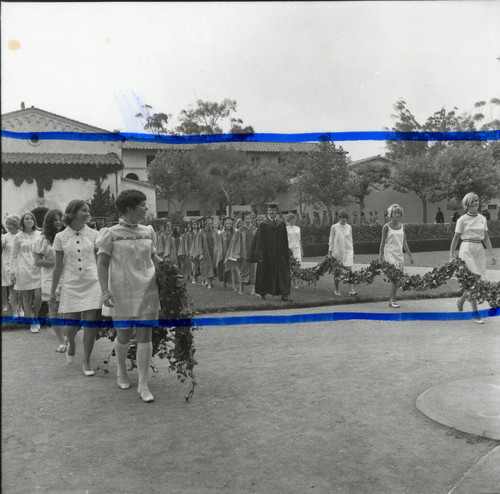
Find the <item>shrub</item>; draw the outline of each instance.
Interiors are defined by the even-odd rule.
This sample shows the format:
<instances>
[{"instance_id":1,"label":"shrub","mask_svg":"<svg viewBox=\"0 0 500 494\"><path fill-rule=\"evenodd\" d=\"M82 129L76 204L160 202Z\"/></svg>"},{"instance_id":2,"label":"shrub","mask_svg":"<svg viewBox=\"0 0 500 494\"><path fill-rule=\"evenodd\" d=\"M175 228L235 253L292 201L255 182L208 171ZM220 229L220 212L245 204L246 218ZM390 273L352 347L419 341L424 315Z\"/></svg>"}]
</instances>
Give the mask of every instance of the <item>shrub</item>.
<instances>
[{"instance_id":1,"label":"shrub","mask_svg":"<svg viewBox=\"0 0 500 494\"><path fill-rule=\"evenodd\" d=\"M423 240L446 239L451 239L454 233L455 225L450 223L442 224L405 224L405 232L408 240ZM380 242L382 233L382 225L376 224L372 225L355 225L352 227L353 231L353 239L354 243L369 242ZM301 226L302 242L305 245L327 244L329 240L330 227L323 226L319 227L307 226ZM495 237L500 236L500 221L488 221L489 237Z\"/></svg>"}]
</instances>

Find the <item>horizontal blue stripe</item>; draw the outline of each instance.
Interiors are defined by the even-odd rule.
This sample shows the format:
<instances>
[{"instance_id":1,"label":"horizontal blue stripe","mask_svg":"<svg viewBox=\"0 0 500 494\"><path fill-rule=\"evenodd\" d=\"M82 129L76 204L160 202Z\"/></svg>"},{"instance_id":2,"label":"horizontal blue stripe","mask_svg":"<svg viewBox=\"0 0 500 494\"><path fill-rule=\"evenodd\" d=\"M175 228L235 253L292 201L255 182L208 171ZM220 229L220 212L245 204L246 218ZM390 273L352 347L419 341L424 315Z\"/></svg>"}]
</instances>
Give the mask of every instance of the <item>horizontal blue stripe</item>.
<instances>
[{"instance_id":1,"label":"horizontal blue stripe","mask_svg":"<svg viewBox=\"0 0 500 494\"><path fill-rule=\"evenodd\" d=\"M419 321L459 321L475 319L476 315L474 312L412 312L390 313L338 312L326 313L259 316L241 316L213 318L171 319L132 321L82 321L71 319L59 319L41 318L37 319L16 317L2 317L2 324L10 323L28 325L39 323L45 325L91 327L98 328L121 328L150 326L155 327L159 325L163 327L185 327L254 325L287 324L295 324L317 322L331 322L353 320L389 321L394 322ZM486 318L500 316L500 308L479 310L479 316Z\"/></svg>"},{"instance_id":2,"label":"horizontal blue stripe","mask_svg":"<svg viewBox=\"0 0 500 494\"><path fill-rule=\"evenodd\" d=\"M15 132L2 130L2 137L17 139L30 139L35 136L40 140L98 141L127 142L150 142L162 144L192 144L217 142L221 143L228 142L279 142L283 143L318 142L325 133L292 133L288 134L280 133L228 134L199 135L187 136L156 136L152 134L136 133L90 133L68 132ZM412 132L370 131L334 132L329 133L333 141L493 141L500 140L500 130L483 131L435 132Z\"/></svg>"}]
</instances>

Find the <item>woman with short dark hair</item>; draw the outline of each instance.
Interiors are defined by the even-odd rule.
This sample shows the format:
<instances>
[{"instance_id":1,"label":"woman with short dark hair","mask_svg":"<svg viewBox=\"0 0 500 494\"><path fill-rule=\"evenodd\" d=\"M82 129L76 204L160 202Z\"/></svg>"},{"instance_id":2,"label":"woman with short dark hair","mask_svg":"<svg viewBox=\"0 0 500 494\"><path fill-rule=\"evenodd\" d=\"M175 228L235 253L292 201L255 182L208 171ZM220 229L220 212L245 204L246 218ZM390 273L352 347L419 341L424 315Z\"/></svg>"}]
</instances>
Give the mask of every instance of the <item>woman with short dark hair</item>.
<instances>
[{"instance_id":1,"label":"woman with short dark hair","mask_svg":"<svg viewBox=\"0 0 500 494\"><path fill-rule=\"evenodd\" d=\"M117 383L120 389L130 389L130 380L127 373L126 362L129 343L134 333L137 343L138 395L145 402L153 402L154 398L148 387L148 374L152 352L152 327L157 325L159 309L159 296L156 282L155 265L160 259L156 256L155 237L153 228L139 224L146 218L146 196L139 191L127 190L120 193L116 201L116 205L122 217L118 225L101 229L97 237L98 257L98 276L102 293L103 315L109 316L119 322L114 347L117 358ZM137 321L145 323L139 325Z\"/></svg>"}]
</instances>

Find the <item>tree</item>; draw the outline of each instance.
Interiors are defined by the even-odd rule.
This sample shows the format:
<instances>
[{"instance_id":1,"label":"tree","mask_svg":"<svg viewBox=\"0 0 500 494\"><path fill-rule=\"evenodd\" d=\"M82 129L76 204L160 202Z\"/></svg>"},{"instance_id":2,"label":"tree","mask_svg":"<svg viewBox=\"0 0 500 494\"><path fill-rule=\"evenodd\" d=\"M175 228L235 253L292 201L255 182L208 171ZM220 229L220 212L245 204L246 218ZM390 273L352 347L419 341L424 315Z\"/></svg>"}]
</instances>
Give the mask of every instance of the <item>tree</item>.
<instances>
[{"instance_id":1,"label":"tree","mask_svg":"<svg viewBox=\"0 0 500 494\"><path fill-rule=\"evenodd\" d=\"M388 151L385 157L395 162L409 156L416 156L421 154L427 150L427 142L421 141L387 140L386 145ZM413 114L406 107L406 102L403 100L398 100L394 106L396 114L391 116L396 119L396 122L390 130L397 132L417 132L422 130L422 126L418 122Z\"/></svg>"},{"instance_id":2,"label":"tree","mask_svg":"<svg viewBox=\"0 0 500 494\"><path fill-rule=\"evenodd\" d=\"M349 159L346 152L340 147L336 147L335 143L331 140L331 136L328 134L321 137L319 142L316 146L315 150L309 153L305 165L303 172L299 180L299 185L303 192L305 201L315 206L324 205L331 213L333 206L344 205L348 204L351 200L349 188L349 176L348 171Z\"/></svg>"},{"instance_id":3,"label":"tree","mask_svg":"<svg viewBox=\"0 0 500 494\"><path fill-rule=\"evenodd\" d=\"M391 185L391 169L389 165L390 164L370 161L352 164L350 168L350 188L351 194L360 207L360 211L364 211L365 207L365 199L371 192L371 190L383 191Z\"/></svg>"},{"instance_id":4,"label":"tree","mask_svg":"<svg viewBox=\"0 0 500 494\"><path fill-rule=\"evenodd\" d=\"M203 197L212 202L216 201L221 202L227 206L229 215L232 215L232 206L239 202L246 192L254 172L251 167L249 158L243 153L229 149L225 146L220 146L213 149L207 149L205 146L201 145L196 147L193 153L194 158L203 170L204 186L199 192Z\"/></svg>"},{"instance_id":5,"label":"tree","mask_svg":"<svg viewBox=\"0 0 500 494\"><path fill-rule=\"evenodd\" d=\"M151 163L148 168L148 178L151 184L155 185L159 196L167 200L170 210L170 203L175 200L182 204L187 199L190 194L197 193L202 186L202 171L193 157L192 151L179 149L168 149L161 152Z\"/></svg>"},{"instance_id":6,"label":"tree","mask_svg":"<svg viewBox=\"0 0 500 494\"><path fill-rule=\"evenodd\" d=\"M166 126L171 115L172 114L160 113L150 113L152 106L146 104L143 105L144 109L144 113L138 113L134 116L143 120L143 128L148 131L152 132L155 136L159 136L168 134L169 132Z\"/></svg>"},{"instance_id":7,"label":"tree","mask_svg":"<svg viewBox=\"0 0 500 494\"><path fill-rule=\"evenodd\" d=\"M224 132L222 127L225 123L228 130L232 133L254 133L254 129L250 126L243 127L243 121L240 119L231 118L228 123L226 120L237 110L237 104L235 100L225 98L221 103L198 100L196 106L181 111L179 118L180 124L176 129L179 134L188 135L199 135L220 134Z\"/></svg>"},{"instance_id":8,"label":"tree","mask_svg":"<svg viewBox=\"0 0 500 494\"><path fill-rule=\"evenodd\" d=\"M481 205L485 203L500 193L500 168L494 163L493 148L489 146L484 147L477 143L462 142L460 146L456 145L442 150L435 158L435 166L439 173L438 178L440 198L453 199L460 201L467 192L475 192L479 197Z\"/></svg>"},{"instance_id":9,"label":"tree","mask_svg":"<svg viewBox=\"0 0 500 494\"><path fill-rule=\"evenodd\" d=\"M89 200L90 206L90 212L93 218L104 217L113 220L117 219L117 212L115 206L115 198L110 189L109 184L105 189L102 187L103 179L99 178L95 180L94 196Z\"/></svg>"},{"instance_id":10,"label":"tree","mask_svg":"<svg viewBox=\"0 0 500 494\"><path fill-rule=\"evenodd\" d=\"M423 222L427 224L427 206L429 202L436 202L438 195L437 191L439 184L439 172L434 163L431 157L425 154L414 156L408 156L398 161L395 165L391 180L394 189L401 192L413 192L418 196L422 203L423 209Z\"/></svg>"}]
</instances>

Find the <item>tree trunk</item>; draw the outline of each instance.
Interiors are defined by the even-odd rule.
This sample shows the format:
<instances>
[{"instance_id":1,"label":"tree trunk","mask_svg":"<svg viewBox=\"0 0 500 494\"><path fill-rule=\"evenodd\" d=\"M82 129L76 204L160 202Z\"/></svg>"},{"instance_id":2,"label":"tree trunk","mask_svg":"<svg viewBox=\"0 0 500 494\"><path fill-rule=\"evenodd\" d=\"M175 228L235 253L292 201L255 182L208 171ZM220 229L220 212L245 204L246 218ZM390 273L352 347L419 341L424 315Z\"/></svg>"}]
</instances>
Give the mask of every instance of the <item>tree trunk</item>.
<instances>
[{"instance_id":1,"label":"tree trunk","mask_svg":"<svg viewBox=\"0 0 500 494\"><path fill-rule=\"evenodd\" d=\"M364 212L365 206L365 197L363 196L359 196L359 202L360 212Z\"/></svg>"},{"instance_id":2,"label":"tree trunk","mask_svg":"<svg viewBox=\"0 0 500 494\"><path fill-rule=\"evenodd\" d=\"M422 203L423 207L423 222L425 223L429 222L427 220L427 205L428 203L426 198L421 198Z\"/></svg>"}]
</instances>

